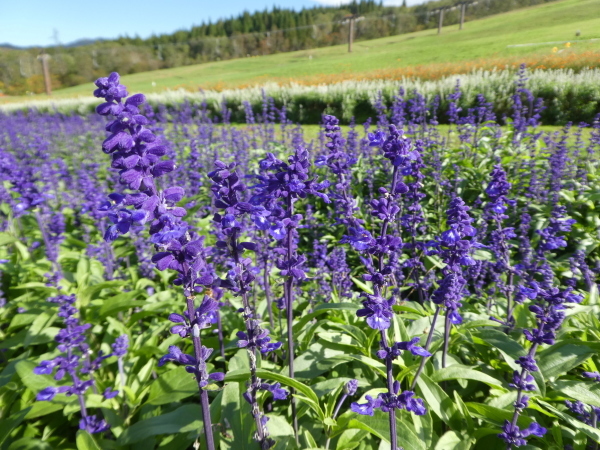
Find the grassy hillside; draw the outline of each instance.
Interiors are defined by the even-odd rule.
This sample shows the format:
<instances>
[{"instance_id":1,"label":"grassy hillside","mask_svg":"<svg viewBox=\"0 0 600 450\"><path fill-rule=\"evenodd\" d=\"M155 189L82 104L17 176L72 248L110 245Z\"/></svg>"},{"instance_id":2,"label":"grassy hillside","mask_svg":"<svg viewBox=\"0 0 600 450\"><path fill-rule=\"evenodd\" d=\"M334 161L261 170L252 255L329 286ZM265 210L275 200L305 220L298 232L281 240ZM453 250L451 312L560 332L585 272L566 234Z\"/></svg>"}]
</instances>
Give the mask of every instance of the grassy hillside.
<instances>
[{"instance_id":1,"label":"grassy hillside","mask_svg":"<svg viewBox=\"0 0 600 450\"><path fill-rule=\"evenodd\" d=\"M518 61L524 58L539 57L564 59L567 54L574 58L583 53L593 60L600 61L600 41L587 41L600 38L600 0L564 0L465 23L465 30L459 31L457 26L445 27L439 37L436 30L429 30L386 38L355 43L352 55L346 52L346 45L260 57L239 59L136 74L123 77L123 82L133 91L146 93L184 87L188 89L237 87L273 81L285 82L292 80L309 82L332 81L339 79L389 73L416 66L465 63L490 59L501 61ZM92 88L90 83L54 92L54 97L90 95ZM573 41L577 39L583 41L571 43L570 49L561 43L509 48L508 45L562 41ZM23 97L4 97L1 101L23 100ZM576 31L580 31L580 37L575 37Z\"/></svg>"}]
</instances>

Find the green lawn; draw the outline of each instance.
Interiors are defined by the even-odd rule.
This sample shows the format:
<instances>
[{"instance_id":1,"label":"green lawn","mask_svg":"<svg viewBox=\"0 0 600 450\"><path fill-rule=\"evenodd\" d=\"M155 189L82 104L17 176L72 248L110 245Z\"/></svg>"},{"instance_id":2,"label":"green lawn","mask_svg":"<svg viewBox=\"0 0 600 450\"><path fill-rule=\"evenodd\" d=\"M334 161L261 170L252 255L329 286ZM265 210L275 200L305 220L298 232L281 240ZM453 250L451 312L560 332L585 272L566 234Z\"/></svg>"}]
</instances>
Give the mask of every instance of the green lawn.
<instances>
[{"instance_id":1,"label":"green lawn","mask_svg":"<svg viewBox=\"0 0 600 450\"><path fill-rule=\"evenodd\" d=\"M584 40L600 38L600 0L563 0L466 23L464 31L459 31L457 26L445 27L440 37L435 29L356 43L352 54L347 53L345 45L259 57L247 58L189 66L124 76L122 81L133 92L151 93L183 86L211 88L218 84L233 87L266 82L273 79L283 80L351 73L363 73L435 63L465 62L486 58L516 57L535 54L550 54L554 45L507 48L507 45L555 41ZM54 97L89 96L93 88L91 83L55 91ZM569 51L600 51L600 41L574 43ZM0 101L24 100L32 97L3 97ZM576 30L580 30L580 37L575 37ZM38 94L35 99L46 97Z\"/></svg>"}]
</instances>

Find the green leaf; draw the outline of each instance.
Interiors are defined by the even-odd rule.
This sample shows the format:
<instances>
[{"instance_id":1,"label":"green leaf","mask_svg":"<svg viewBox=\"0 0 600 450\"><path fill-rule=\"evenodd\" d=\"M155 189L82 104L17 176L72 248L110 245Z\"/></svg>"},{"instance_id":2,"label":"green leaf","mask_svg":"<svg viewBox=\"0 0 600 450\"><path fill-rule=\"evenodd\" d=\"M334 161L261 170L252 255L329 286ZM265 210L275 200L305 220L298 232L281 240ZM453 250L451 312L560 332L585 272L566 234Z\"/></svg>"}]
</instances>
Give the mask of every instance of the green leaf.
<instances>
[{"instance_id":1,"label":"green leaf","mask_svg":"<svg viewBox=\"0 0 600 450\"><path fill-rule=\"evenodd\" d=\"M23 244L23 243L19 241L12 242L19 253L20 256L23 261L26 261L30 259L30 255L28 247Z\"/></svg>"},{"instance_id":2,"label":"green leaf","mask_svg":"<svg viewBox=\"0 0 600 450\"><path fill-rule=\"evenodd\" d=\"M365 430L359 429L346 429L340 436L337 442L336 450L351 450L359 446L363 439L368 436L369 432Z\"/></svg>"},{"instance_id":3,"label":"green leaf","mask_svg":"<svg viewBox=\"0 0 600 450\"><path fill-rule=\"evenodd\" d=\"M597 305L599 301L599 291L597 283L593 283L590 290L587 303L589 305Z\"/></svg>"},{"instance_id":4,"label":"green leaf","mask_svg":"<svg viewBox=\"0 0 600 450\"><path fill-rule=\"evenodd\" d=\"M55 319L55 316L47 313L41 313L33 322L27 331L26 337L23 346L27 347L32 344L50 342L59 330L55 328L56 332L50 337L46 332Z\"/></svg>"},{"instance_id":5,"label":"green leaf","mask_svg":"<svg viewBox=\"0 0 600 450\"><path fill-rule=\"evenodd\" d=\"M578 366L598 352L585 345L565 342L559 342L536 355L536 359L539 361L539 368L546 379L556 377L566 373L572 369Z\"/></svg>"},{"instance_id":6,"label":"green leaf","mask_svg":"<svg viewBox=\"0 0 600 450\"><path fill-rule=\"evenodd\" d=\"M49 402L45 401L41 402L35 402L32 406L25 419L32 419L40 417L64 409L65 405L61 403L53 402L55 401Z\"/></svg>"},{"instance_id":7,"label":"green leaf","mask_svg":"<svg viewBox=\"0 0 600 450\"><path fill-rule=\"evenodd\" d=\"M306 429L302 435L301 435L303 442L304 440L304 444L303 448L310 449L315 449L319 448L311 433L307 430Z\"/></svg>"},{"instance_id":8,"label":"green leaf","mask_svg":"<svg viewBox=\"0 0 600 450\"><path fill-rule=\"evenodd\" d=\"M514 412L494 407L484 404L471 402L467 402L466 405L469 410L474 417L481 419L498 427L502 426L506 420L512 420ZM521 415L518 419L518 423L519 427L524 428L528 427L533 420L528 417Z\"/></svg>"},{"instance_id":9,"label":"green leaf","mask_svg":"<svg viewBox=\"0 0 600 450\"><path fill-rule=\"evenodd\" d=\"M124 285L124 282L119 280L106 281L86 287L86 288L79 291L78 297L83 305L87 305L94 295L104 289L118 288Z\"/></svg>"},{"instance_id":10,"label":"green leaf","mask_svg":"<svg viewBox=\"0 0 600 450\"><path fill-rule=\"evenodd\" d=\"M478 337L481 344L497 349L503 356L508 365L514 370L521 370L521 367L515 363L515 360L522 356L524 356L528 353L520 344L504 333L498 330L490 329L479 330ZM546 388L544 378L540 370L532 373L538 388L543 397L545 394Z\"/></svg>"},{"instance_id":11,"label":"green leaf","mask_svg":"<svg viewBox=\"0 0 600 450\"><path fill-rule=\"evenodd\" d=\"M31 437L25 437L12 442L8 448L8 450L54 450L54 448L46 442L39 439L35 439Z\"/></svg>"},{"instance_id":12,"label":"green leaf","mask_svg":"<svg viewBox=\"0 0 600 450\"><path fill-rule=\"evenodd\" d=\"M357 361L362 363L384 376L386 376L385 365L379 361L372 358L361 355L338 355L328 359L335 361Z\"/></svg>"},{"instance_id":13,"label":"green leaf","mask_svg":"<svg viewBox=\"0 0 600 450\"><path fill-rule=\"evenodd\" d=\"M468 450L472 445L472 441L465 439L465 436L461 436L457 435L454 431L447 431L438 441L435 447L435 450Z\"/></svg>"},{"instance_id":14,"label":"green leaf","mask_svg":"<svg viewBox=\"0 0 600 450\"><path fill-rule=\"evenodd\" d=\"M4 442L10 434L24 419L31 408L29 407L12 415L7 418L3 418L0 422L0 445Z\"/></svg>"},{"instance_id":15,"label":"green leaf","mask_svg":"<svg viewBox=\"0 0 600 450\"><path fill-rule=\"evenodd\" d=\"M246 390L245 383L236 382L226 384L223 390L222 403L222 415L226 417L231 429L233 448L244 450L256 447L252 444L253 426L253 422L248 403L243 398L243 394Z\"/></svg>"},{"instance_id":16,"label":"green leaf","mask_svg":"<svg viewBox=\"0 0 600 450\"><path fill-rule=\"evenodd\" d=\"M335 361L333 358L345 353L341 350L325 347L322 342L315 342L305 351L297 356L294 362L295 372L295 378L300 379L304 378L309 379L313 379L318 376L329 371L338 364L342 364L342 361Z\"/></svg>"},{"instance_id":17,"label":"green leaf","mask_svg":"<svg viewBox=\"0 0 600 450\"><path fill-rule=\"evenodd\" d=\"M0 246L3 246L17 241L19 240L15 237L6 232L0 232Z\"/></svg>"},{"instance_id":18,"label":"green leaf","mask_svg":"<svg viewBox=\"0 0 600 450\"><path fill-rule=\"evenodd\" d=\"M470 412L465 404L462 399L458 391L454 391L454 398L457 406L465 419L466 426L469 436L473 433L475 429L475 425L473 420L472 420Z\"/></svg>"},{"instance_id":19,"label":"green leaf","mask_svg":"<svg viewBox=\"0 0 600 450\"><path fill-rule=\"evenodd\" d=\"M195 394L199 395L198 385L193 375L188 373L185 369L185 367L179 366L163 374L154 380L150 388L149 397L145 404L158 405L167 404L181 400Z\"/></svg>"},{"instance_id":20,"label":"green leaf","mask_svg":"<svg viewBox=\"0 0 600 450\"><path fill-rule=\"evenodd\" d=\"M361 429L367 431L390 444L389 414L376 410L373 416L365 416L354 414L350 415L351 418L346 427L348 429ZM406 450L425 450L425 446L421 441L407 425L397 417L396 421L397 429L398 444Z\"/></svg>"},{"instance_id":21,"label":"green leaf","mask_svg":"<svg viewBox=\"0 0 600 450\"><path fill-rule=\"evenodd\" d=\"M373 294L373 288L359 279L351 276L352 281L356 284L356 286L364 292L368 293L369 294Z\"/></svg>"},{"instance_id":22,"label":"green leaf","mask_svg":"<svg viewBox=\"0 0 600 450\"><path fill-rule=\"evenodd\" d=\"M320 331L318 334L318 338L323 341L324 341L323 345L329 348L335 349L351 353L361 353L361 348L353 343L352 337L348 335L340 333L339 331L331 332Z\"/></svg>"},{"instance_id":23,"label":"green leaf","mask_svg":"<svg viewBox=\"0 0 600 450\"><path fill-rule=\"evenodd\" d=\"M259 369L256 374L260 378L275 381L292 388L301 393L306 397L314 402L318 407L314 409L322 420L324 419L325 415L319 405L319 399L313 390L308 386L295 380L283 375Z\"/></svg>"},{"instance_id":24,"label":"green leaf","mask_svg":"<svg viewBox=\"0 0 600 450\"><path fill-rule=\"evenodd\" d=\"M314 308L313 312L303 316L295 321L293 328L294 334L299 334L305 325L320 315L325 313L337 311L350 311L354 312L358 309L358 305L351 303L333 303L329 304L322 304Z\"/></svg>"},{"instance_id":25,"label":"green leaf","mask_svg":"<svg viewBox=\"0 0 600 450\"><path fill-rule=\"evenodd\" d=\"M78 430L76 438L77 450L102 450L100 446L96 442L91 434L85 430Z\"/></svg>"},{"instance_id":26,"label":"green leaf","mask_svg":"<svg viewBox=\"0 0 600 450\"><path fill-rule=\"evenodd\" d=\"M34 322L35 319L39 316L39 312L35 314L33 314L29 313L24 313L15 315L12 319L7 331L10 332L22 327L27 326Z\"/></svg>"},{"instance_id":27,"label":"green leaf","mask_svg":"<svg viewBox=\"0 0 600 450\"><path fill-rule=\"evenodd\" d=\"M464 427L464 419L449 396L435 383L430 378L423 374L422 373L417 382L417 384L424 398L426 403L432 411L454 430L462 430Z\"/></svg>"},{"instance_id":28,"label":"green leaf","mask_svg":"<svg viewBox=\"0 0 600 450\"><path fill-rule=\"evenodd\" d=\"M490 386L503 389L502 386L502 382L491 376L479 371L460 365L453 365L448 367L438 370L431 376L431 380L438 383L445 380L466 379L482 382Z\"/></svg>"},{"instance_id":29,"label":"green leaf","mask_svg":"<svg viewBox=\"0 0 600 450\"><path fill-rule=\"evenodd\" d=\"M600 388L597 383L578 381L568 381L558 381L553 384L554 389L560 392L566 396L597 407L600 407Z\"/></svg>"},{"instance_id":30,"label":"green leaf","mask_svg":"<svg viewBox=\"0 0 600 450\"><path fill-rule=\"evenodd\" d=\"M140 296L142 293L138 290L134 290L134 291L123 293L104 300L100 308L99 313L100 317L102 318L106 316L115 316L118 312L138 307L142 307L147 303L142 300L132 300L136 297Z\"/></svg>"},{"instance_id":31,"label":"green leaf","mask_svg":"<svg viewBox=\"0 0 600 450\"><path fill-rule=\"evenodd\" d=\"M164 434L168 435L177 433L196 432L199 434L203 426L201 409L200 405L192 404L186 404L169 413L139 421L124 430L117 440L117 445L129 445L141 441L150 437Z\"/></svg>"},{"instance_id":32,"label":"green leaf","mask_svg":"<svg viewBox=\"0 0 600 450\"><path fill-rule=\"evenodd\" d=\"M267 427L270 436L275 437L294 436L294 432L293 428L285 417L273 414L267 414L267 417L269 417L269 421L267 423Z\"/></svg>"},{"instance_id":33,"label":"green leaf","mask_svg":"<svg viewBox=\"0 0 600 450\"><path fill-rule=\"evenodd\" d=\"M561 419L566 422L576 430L581 431L591 438L596 442L600 442L600 430L592 427L574 418L567 414L563 413L549 404L540 400L536 401L543 407L550 412Z\"/></svg>"},{"instance_id":34,"label":"green leaf","mask_svg":"<svg viewBox=\"0 0 600 450\"><path fill-rule=\"evenodd\" d=\"M313 390L308 386L284 375L275 373L260 369L256 371L258 378L279 382L284 385L295 389L299 393L303 394L305 398L309 400L308 405L318 414L321 421L325 419L325 412L320 408L319 399ZM250 375L249 371L245 370L239 370L226 373L225 382L234 381L240 382L249 379ZM299 396L299 400L303 400L303 396Z\"/></svg>"},{"instance_id":35,"label":"green leaf","mask_svg":"<svg viewBox=\"0 0 600 450\"><path fill-rule=\"evenodd\" d=\"M424 415L409 414L414 425L415 431L418 437L423 443L426 448L431 448L434 434L433 429L433 419L429 410L428 409Z\"/></svg>"},{"instance_id":36,"label":"green leaf","mask_svg":"<svg viewBox=\"0 0 600 450\"><path fill-rule=\"evenodd\" d=\"M33 373L33 370L36 366L36 364L28 360L22 360L17 363L16 370L23 384L37 394L40 391L50 386L57 386L56 382L51 375L37 375Z\"/></svg>"},{"instance_id":37,"label":"green leaf","mask_svg":"<svg viewBox=\"0 0 600 450\"><path fill-rule=\"evenodd\" d=\"M75 275L75 279L79 287L86 286L90 275L90 267L89 260L85 255L80 255L77 265L77 267Z\"/></svg>"}]
</instances>

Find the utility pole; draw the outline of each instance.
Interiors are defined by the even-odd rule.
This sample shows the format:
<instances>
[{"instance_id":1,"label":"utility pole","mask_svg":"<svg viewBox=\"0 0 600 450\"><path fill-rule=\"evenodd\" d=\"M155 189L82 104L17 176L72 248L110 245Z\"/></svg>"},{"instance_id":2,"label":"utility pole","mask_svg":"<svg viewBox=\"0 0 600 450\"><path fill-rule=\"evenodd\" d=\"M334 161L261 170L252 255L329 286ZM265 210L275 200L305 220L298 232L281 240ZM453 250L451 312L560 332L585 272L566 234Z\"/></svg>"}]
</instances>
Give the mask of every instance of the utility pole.
<instances>
[{"instance_id":1,"label":"utility pole","mask_svg":"<svg viewBox=\"0 0 600 450\"><path fill-rule=\"evenodd\" d=\"M43 53L37 58L41 60L45 87L45 91L48 96L52 94L50 74L49 71L48 61L50 58L49 54Z\"/></svg>"},{"instance_id":2,"label":"utility pole","mask_svg":"<svg viewBox=\"0 0 600 450\"><path fill-rule=\"evenodd\" d=\"M351 15L349 19L349 26L348 47L348 52L352 54L352 49L354 30L354 25L355 15Z\"/></svg>"},{"instance_id":3,"label":"utility pole","mask_svg":"<svg viewBox=\"0 0 600 450\"><path fill-rule=\"evenodd\" d=\"M345 17L340 23L345 24L343 23L348 23L349 28L348 31L348 52L351 53L352 51L352 46L354 38L354 23L364 19L364 17L357 14L353 14Z\"/></svg>"},{"instance_id":4,"label":"utility pole","mask_svg":"<svg viewBox=\"0 0 600 450\"><path fill-rule=\"evenodd\" d=\"M440 36L443 25L444 16L444 12L446 8L442 7L443 8L439 8L431 10L430 12L434 14L439 14L438 27L438 33L436 33Z\"/></svg>"},{"instance_id":5,"label":"utility pole","mask_svg":"<svg viewBox=\"0 0 600 450\"><path fill-rule=\"evenodd\" d=\"M474 5L478 4L478 1L461 1L460 3L459 1L460 9L460 23L459 30L462 30L463 28L465 15L467 6Z\"/></svg>"}]
</instances>

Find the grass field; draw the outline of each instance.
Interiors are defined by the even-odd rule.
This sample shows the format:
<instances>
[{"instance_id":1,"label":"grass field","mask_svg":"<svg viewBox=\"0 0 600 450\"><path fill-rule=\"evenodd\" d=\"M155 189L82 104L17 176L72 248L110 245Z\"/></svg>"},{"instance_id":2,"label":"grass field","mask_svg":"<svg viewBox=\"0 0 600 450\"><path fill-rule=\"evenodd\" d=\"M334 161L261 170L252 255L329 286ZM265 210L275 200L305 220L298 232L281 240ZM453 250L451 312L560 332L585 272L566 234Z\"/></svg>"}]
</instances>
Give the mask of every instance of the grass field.
<instances>
[{"instance_id":1,"label":"grass field","mask_svg":"<svg viewBox=\"0 0 600 450\"><path fill-rule=\"evenodd\" d=\"M189 66L124 76L121 81L133 91L148 93L177 88L196 89L232 88L274 81L285 83L293 80L310 83L329 82L339 79L371 76L378 72L383 74L416 66L469 63L489 59L518 61L522 58L534 56L563 58L568 54L586 54L594 60L600 60L600 40L588 41L600 38L600 0L564 0L465 23L465 30L459 31L457 26L445 27L439 37L436 29L355 43L353 54L348 54L345 45L259 57L247 58ZM93 89L91 83L55 91L54 97L88 96ZM568 49L564 44L548 44L520 47L506 47L514 44L546 43L556 41L572 41ZM29 97L0 97L0 102L22 101ZM45 98L39 94L36 99ZM552 53L553 46L558 50Z\"/></svg>"}]
</instances>

